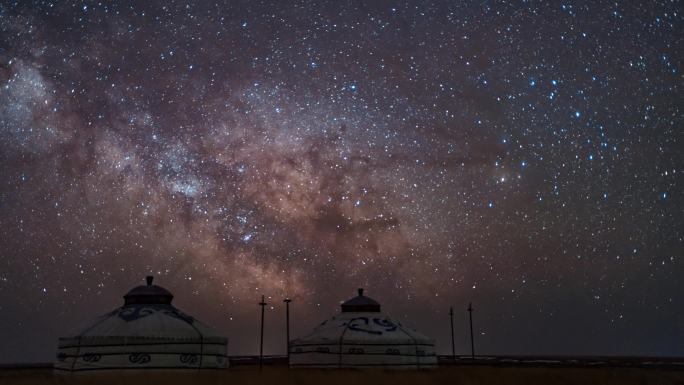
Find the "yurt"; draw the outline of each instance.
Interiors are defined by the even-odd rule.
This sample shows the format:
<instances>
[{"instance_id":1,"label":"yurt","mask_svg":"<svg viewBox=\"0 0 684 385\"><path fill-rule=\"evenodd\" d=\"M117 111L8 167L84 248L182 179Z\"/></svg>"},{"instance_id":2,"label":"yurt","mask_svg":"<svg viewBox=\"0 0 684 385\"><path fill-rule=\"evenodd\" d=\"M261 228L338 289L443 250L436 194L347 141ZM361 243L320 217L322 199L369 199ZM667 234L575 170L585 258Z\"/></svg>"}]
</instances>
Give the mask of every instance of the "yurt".
<instances>
[{"instance_id":1,"label":"yurt","mask_svg":"<svg viewBox=\"0 0 684 385\"><path fill-rule=\"evenodd\" d=\"M228 365L227 354L227 338L194 318L180 311L171 304L173 296L168 290L153 284L153 277L147 276L147 284L133 288L124 297L124 305L98 318L74 336L59 338L56 369L74 371L121 369L176 369L223 368Z\"/></svg>"},{"instance_id":2,"label":"yurt","mask_svg":"<svg viewBox=\"0 0 684 385\"><path fill-rule=\"evenodd\" d=\"M363 294L363 289L359 289L357 296L341 304L341 312L317 326L312 333L304 337L290 342L290 367L344 368L366 368L370 367L408 369L434 368L437 364L437 358L435 354L434 340L406 326L381 312L381 307L379 303Z\"/></svg>"}]
</instances>

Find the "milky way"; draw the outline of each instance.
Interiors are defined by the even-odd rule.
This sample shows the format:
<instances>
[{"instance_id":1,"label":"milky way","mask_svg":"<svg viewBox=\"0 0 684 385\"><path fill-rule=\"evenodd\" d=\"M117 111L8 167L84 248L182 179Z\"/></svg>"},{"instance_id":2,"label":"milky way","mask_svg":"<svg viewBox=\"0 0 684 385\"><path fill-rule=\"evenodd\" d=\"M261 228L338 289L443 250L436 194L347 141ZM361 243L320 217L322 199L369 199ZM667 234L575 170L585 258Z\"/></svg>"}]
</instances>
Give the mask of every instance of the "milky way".
<instances>
[{"instance_id":1,"label":"milky way","mask_svg":"<svg viewBox=\"0 0 684 385\"><path fill-rule=\"evenodd\" d=\"M477 350L491 354L684 354L684 212L681 194L683 114L682 3L659 1L643 5L608 2L525 3L457 2L427 5L422 2L234 2L210 6L209 2L61 3L18 1L0 3L0 319L1 362L52 360L57 337L122 304L121 296L149 274L176 295L175 305L229 335L229 354L255 354L260 295L268 298L266 353L284 352L284 297L292 296L295 337L335 312L339 304L361 286L390 313L438 339L438 353L450 352L448 309L455 306L457 352L468 352L466 303L474 302Z\"/></svg>"}]
</instances>

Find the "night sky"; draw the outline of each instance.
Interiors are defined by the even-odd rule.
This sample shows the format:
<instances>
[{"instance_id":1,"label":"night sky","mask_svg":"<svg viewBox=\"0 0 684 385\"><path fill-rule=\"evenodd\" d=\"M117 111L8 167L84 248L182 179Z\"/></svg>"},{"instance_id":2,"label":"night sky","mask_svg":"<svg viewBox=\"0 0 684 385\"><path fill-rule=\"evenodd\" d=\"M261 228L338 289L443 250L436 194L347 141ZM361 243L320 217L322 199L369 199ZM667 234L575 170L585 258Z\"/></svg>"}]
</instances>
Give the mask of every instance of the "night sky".
<instances>
[{"instance_id":1,"label":"night sky","mask_svg":"<svg viewBox=\"0 0 684 385\"><path fill-rule=\"evenodd\" d=\"M167 2L0 2L0 315L0 362L53 361L57 339L124 303L121 297L148 274L175 294L174 305L229 336L229 355L258 353L259 299L267 295L265 353L285 353L283 297L292 296L293 338L332 315L361 286L393 316L437 339L438 354L450 354L449 306L455 306L456 353L469 353L466 306L473 301L477 354L684 355L684 204L682 197L684 158L684 26L681 1L623 2L505 2L247 1L224 4Z\"/></svg>"}]
</instances>

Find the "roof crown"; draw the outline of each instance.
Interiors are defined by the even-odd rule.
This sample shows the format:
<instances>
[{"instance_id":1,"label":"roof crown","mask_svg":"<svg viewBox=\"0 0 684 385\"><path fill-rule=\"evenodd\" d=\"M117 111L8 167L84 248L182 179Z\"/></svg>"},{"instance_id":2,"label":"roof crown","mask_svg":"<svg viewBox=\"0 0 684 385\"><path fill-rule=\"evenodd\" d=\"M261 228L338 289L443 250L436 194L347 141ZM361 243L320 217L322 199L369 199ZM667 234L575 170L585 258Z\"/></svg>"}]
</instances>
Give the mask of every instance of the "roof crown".
<instances>
[{"instance_id":1,"label":"roof crown","mask_svg":"<svg viewBox=\"0 0 684 385\"><path fill-rule=\"evenodd\" d=\"M146 276L146 283L148 284L138 286L130 290L124 297L125 305L142 304L163 304L170 305L173 298L173 296L169 291L162 287L152 284L153 280L153 276Z\"/></svg>"},{"instance_id":2,"label":"roof crown","mask_svg":"<svg viewBox=\"0 0 684 385\"><path fill-rule=\"evenodd\" d=\"M376 301L368 297L363 295L364 289L359 287L358 292L358 296L351 299L345 302L341 305L342 309L342 312L380 312L380 304Z\"/></svg>"}]
</instances>

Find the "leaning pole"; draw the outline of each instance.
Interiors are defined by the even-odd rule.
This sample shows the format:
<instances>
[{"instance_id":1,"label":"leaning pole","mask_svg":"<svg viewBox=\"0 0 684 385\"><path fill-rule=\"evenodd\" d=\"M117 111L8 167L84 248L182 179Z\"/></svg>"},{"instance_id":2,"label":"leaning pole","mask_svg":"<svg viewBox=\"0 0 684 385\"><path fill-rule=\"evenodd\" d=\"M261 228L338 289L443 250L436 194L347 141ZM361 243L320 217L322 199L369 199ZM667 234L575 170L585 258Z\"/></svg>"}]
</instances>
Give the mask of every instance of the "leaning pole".
<instances>
[{"instance_id":1,"label":"leaning pole","mask_svg":"<svg viewBox=\"0 0 684 385\"><path fill-rule=\"evenodd\" d=\"M450 307L449 316L450 316L451 336L452 360L453 359L455 359L455 351L454 334L453 315L454 315L453 308L454 307Z\"/></svg>"}]
</instances>

